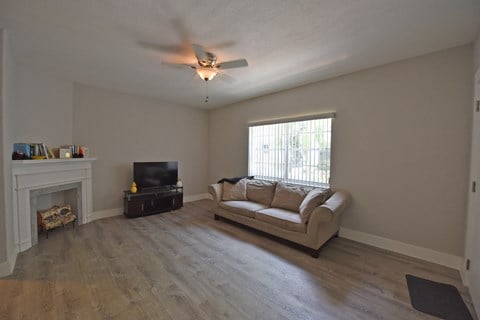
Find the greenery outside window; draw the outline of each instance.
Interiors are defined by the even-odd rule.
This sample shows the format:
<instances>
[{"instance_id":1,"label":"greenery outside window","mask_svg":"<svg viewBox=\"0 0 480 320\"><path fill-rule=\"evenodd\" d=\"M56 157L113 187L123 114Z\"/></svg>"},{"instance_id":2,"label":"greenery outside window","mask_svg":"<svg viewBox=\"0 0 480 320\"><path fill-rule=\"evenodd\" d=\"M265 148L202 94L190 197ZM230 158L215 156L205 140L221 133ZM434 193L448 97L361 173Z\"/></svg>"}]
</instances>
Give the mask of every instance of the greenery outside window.
<instances>
[{"instance_id":1,"label":"greenery outside window","mask_svg":"<svg viewBox=\"0 0 480 320\"><path fill-rule=\"evenodd\" d=\"M331 148L331 131L333 114L327 114L303 118L288 119L283 121L255 123L249 126L249 151L248 168L249 174L258 179L270 180L274 181L281 180L292 183L319 186L328 186L330 178Z\"/></svg>"}]
</instances>

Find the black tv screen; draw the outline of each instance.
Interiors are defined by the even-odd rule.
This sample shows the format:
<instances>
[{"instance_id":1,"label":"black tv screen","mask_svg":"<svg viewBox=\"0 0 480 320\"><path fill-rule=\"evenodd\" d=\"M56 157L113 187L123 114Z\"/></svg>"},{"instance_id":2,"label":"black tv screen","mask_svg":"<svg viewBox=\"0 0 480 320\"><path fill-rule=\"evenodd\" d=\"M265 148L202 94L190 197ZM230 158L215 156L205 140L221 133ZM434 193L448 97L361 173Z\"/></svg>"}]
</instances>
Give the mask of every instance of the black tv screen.
<instances>
[{"instance_id":1,"label":"black tv screen","mask_svg":"<svg viewBox=\"0 0 480 320\"><path fill-rule=\"evenodd\" d=\"M165 186L176 185L178 178L178 162L174 161L169 162L134 162L133 166L134 176L134 180L140 190L149 188L153 188Z\"/></svg>"}]
</instances>

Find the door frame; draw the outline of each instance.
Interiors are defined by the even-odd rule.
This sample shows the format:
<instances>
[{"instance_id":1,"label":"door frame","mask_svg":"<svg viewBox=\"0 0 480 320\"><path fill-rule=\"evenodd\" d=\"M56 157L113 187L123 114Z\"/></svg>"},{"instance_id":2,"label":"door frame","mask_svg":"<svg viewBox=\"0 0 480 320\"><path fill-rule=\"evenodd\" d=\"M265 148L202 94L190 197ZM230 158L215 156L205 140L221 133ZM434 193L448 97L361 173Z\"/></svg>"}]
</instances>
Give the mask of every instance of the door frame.
<instances>
[{"instance_id":1,"label":"door frame","mask_svg":"<svg viewBox=\"0 0 480 320\"><path fill-rule=\"evenodd\" d=\"M472 118L471 139L471 149L469 170L468 193L468 207L466 223L465 246L465 264L461 271L464 284L470 288L471 282L470 271L466 269L467 259L469 259L473 256L475 233L476 220L480 218L480 195L477 194L480 193L480 111L476 112L476 106L477 100L480 100L480 68L478 68L474 77ZM476 299L480 299L480 297L472 297L476 310L480 310L480 305L475 305ZM472 193L472 184L475 180L477 191ZM477 142L473 139L477 136ZM477 167L473 166L477 163ZM475 145L476 142L478 146Z\"/></svg>"}]
</instances>

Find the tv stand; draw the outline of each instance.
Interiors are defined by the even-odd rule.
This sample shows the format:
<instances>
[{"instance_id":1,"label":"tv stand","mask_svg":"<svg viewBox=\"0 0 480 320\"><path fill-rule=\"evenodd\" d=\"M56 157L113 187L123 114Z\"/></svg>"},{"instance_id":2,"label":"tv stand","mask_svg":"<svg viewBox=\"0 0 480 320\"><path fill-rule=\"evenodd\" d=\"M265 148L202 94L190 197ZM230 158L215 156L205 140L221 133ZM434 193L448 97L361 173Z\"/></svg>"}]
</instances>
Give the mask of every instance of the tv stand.
<instances>
[{"instance_id":1,"label":"tv stand","mask_svg":"<svg viewBox=\"0 0 480 320\"><path fill-rule=\"evenodd\" d=\"M124 215L129 218L132 218L144 216L180 209L183 205L183 187L169 186L145 189L135 193L128 191L124 191Z\"/></svg>"}]
</instances>

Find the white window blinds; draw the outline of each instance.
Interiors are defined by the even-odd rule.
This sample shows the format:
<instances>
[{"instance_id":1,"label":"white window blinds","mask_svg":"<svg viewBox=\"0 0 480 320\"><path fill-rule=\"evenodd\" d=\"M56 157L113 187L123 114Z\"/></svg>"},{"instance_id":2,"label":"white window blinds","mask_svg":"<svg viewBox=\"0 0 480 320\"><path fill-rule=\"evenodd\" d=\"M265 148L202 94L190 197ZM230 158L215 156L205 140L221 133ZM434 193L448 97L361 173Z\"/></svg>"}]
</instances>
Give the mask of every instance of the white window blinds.
<instances>
[{"instance_id":1,"label":"white window blinds","mask_svg":"<svg viewBox=\"0 0 480 320\"><path fill-rule=\"evenodd\" d=\"M321 185L325 186L329 184L330 174L331 140L331 130L333 113L320 118L295 120L291 119L284 122L252 124L249 128L249 158L248 162L249 174L258 179L271 180L283 180L293 183L309 185Z\"/></svg>"}]
</instances>

